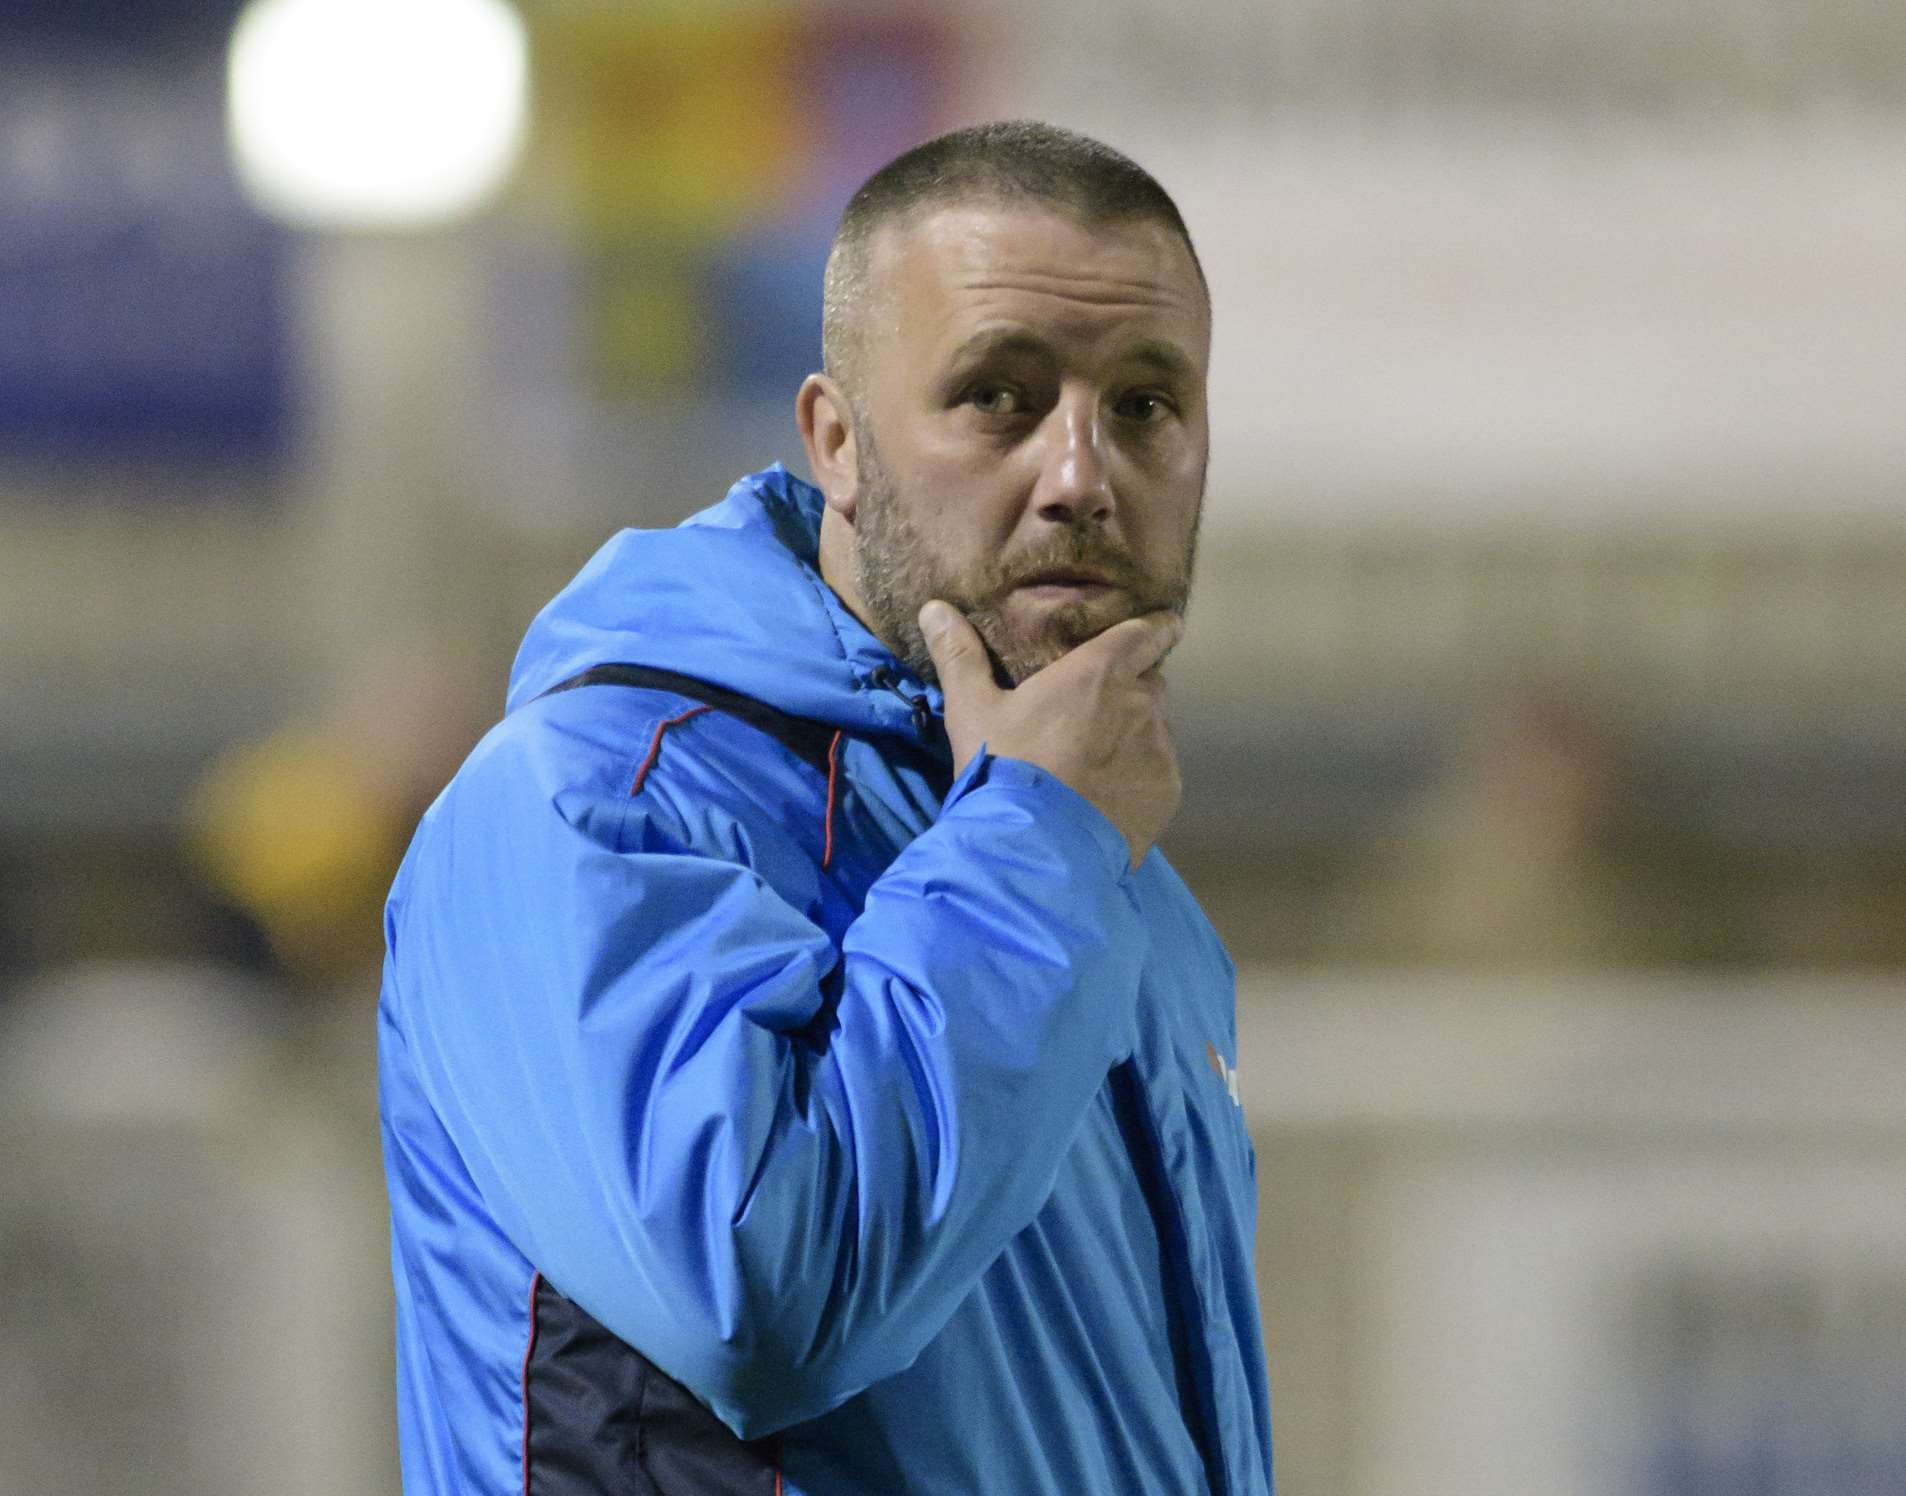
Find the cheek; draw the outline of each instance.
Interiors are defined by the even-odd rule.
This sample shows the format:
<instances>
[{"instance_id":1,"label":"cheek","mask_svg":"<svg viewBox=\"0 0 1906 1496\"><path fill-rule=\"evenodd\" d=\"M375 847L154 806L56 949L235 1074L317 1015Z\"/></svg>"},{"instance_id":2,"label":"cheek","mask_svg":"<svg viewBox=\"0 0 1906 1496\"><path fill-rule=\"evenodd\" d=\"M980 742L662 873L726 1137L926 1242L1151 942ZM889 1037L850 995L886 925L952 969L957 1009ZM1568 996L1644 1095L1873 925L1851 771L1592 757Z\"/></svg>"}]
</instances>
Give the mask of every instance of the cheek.
<instances>
[{"instance_id":1,"label":"cheek","mask_svg":"<svg viewBox=\"0 0 1906 1496\"><path fill-rule=\"evenodd\" d=\"M956 587L963 591L978 574L981 551L968 527L960 522L964 510L956 497L922 501L921 495L935 493L935 489L917 489L902 499L906 512L906 564L924 581Z\"/></svg>"},{"instance_id":2,"label":"cheek","mask_svg":"<svg viewBox=\"0 0 1906 1496\"><path fill-rule=\"evenodd\" d=\"M969 574L996 561L1010 545L1024 516L1025 506L1006 475L995 469L978 482L972 473L949 469L925 471L914 493L915 528L942 566Z\"/></svg>"},{"instance_id":3,"label":"cheek","mask_svg":"<svg viewBox=\"0 0 1906 1496\"><path fill-rule=\"evenodd\" d=\"M1001 542L989 534L978 534L972 526L946 525L936 529L929 543L936 567L944 576L958 580L966 590L990 586L992 571L1004 548Z\"/></svg>"},{"instance_id":4,"label":"cheek","mask_svg":"<svg viewBox=\"0 0 1906 1496\"><path fill-rule=\"evenodd\" d=\"M1164 535L1189 527L1198 512L1202 500L1203 480L1202 464L1187 457L1176 458L1132 472L1129 482L1129 491L1143 498L1139 520L1141 527Z\"/></svg>"},{"instance_id":5,"label":"cheek","mask_svg":"<svg viewBox=\"0 0 1906 1496\"><path fill-rule=\"evenodd\" d=\"M1164 492L1154 490L1157 502L1145 506L1132 531L1134 547L1147 570L1160 578L1182 569L1197 524L1200 507L1199 485L1192 483Z\"/></svg>"},{"instance_id":6,"label":"cheek","mask_svg":"<svg viewBox=\"0 0 1906 1496\"><path fill-rule=\"evenodd\" d=\"M936 425L915 450L913 468L917 490L924 500L964 515L971 530L978 533L989 528L998 536L1010 535L1023 505L1040 478L1045 451L1040 441L1023 437L1008 439L967 424L955 413Z\"/></svg>"},{"instance_id":7,"label":"cheek","mask_svg":"<svg viewBox=\"0 0 1906 1496\"><path fill-rule=\"evenodd\" d=\"M1117 471L1133 490L1181 501L1188 496L1193 504L1202 487L1206 447L1199 433L1186 427L1170 426L1149 435L1135 437L1120 450Z\"/></svg>"}]
</instances>

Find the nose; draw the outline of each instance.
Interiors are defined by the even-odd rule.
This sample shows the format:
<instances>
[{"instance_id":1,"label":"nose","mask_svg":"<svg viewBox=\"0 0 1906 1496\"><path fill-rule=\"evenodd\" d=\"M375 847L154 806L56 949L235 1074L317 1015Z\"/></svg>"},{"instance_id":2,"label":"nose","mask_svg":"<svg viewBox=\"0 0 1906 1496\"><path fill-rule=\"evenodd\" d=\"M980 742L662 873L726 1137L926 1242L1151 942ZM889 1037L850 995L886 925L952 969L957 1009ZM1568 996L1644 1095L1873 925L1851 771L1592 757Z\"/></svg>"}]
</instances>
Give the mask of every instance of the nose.
<instances>
[{"instance_id":1,"label":"nose","mask_svg":"<svg viewBox=\"0 0 1906 1496\"><path fill-rule=\"evenodd\" d=\"M1112 514L1114 503L1104 431L1097 400L1081 396L1062 398L1048 417L1048 438L1034 495L1034 511L1049 522L1070 525L1104 522Z\"/></svg>"}]
</instances>

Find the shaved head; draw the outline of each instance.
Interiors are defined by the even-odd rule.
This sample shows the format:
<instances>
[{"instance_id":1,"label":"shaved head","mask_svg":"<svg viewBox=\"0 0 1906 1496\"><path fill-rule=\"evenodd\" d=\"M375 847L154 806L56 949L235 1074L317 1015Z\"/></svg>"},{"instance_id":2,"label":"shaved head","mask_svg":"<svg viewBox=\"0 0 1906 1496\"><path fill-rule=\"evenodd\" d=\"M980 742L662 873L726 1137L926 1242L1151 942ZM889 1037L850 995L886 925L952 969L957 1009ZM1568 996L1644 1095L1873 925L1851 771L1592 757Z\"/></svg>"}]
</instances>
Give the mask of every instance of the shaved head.
<instances>
[{"instance_id":1,"label":"shaved head","mask_svg":"<svg viewBox=\"0 0 1906 1496\"><path fill-rule=\"evenodd\" d=\"M1164 224L1183 241L1204 288L1203 273L1179 209L1157 180L1129 158L1092 138L1035 121L1002 121L958 129L905 152L870 178L850 200L837 229L825 270L823 308L823 367L852 402L860 404L869 324L879 313L882 297L873 272L876 245L885 230L900 230L922 216L952 206L1040 207L1089 226L1149 220Z\"/></svg>"}]
</instances>

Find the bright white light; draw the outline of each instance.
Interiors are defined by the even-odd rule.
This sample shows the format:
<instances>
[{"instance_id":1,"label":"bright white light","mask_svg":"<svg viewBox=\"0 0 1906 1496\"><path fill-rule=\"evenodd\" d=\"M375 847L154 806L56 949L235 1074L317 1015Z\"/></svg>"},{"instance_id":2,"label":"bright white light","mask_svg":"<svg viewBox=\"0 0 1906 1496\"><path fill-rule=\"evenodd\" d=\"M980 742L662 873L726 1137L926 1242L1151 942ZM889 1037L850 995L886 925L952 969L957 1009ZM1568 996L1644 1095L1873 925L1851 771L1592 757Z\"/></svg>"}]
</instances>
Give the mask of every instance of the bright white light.
<instances>
[{"instance_id":1,"label":"bright white light","mask_svg":"<svg viewBox=\"0 0 1906 1496\"><path fill-rule=\"evenodd\" d=\"M520 152L526 128L528 89L527 46L523 22L507 0L253 0L235 24L228 69L228 129L240 179L261 208L294 222L315 227L423 225L448 220L474 209L501 184Z\"/></svg>"}]
</instances>

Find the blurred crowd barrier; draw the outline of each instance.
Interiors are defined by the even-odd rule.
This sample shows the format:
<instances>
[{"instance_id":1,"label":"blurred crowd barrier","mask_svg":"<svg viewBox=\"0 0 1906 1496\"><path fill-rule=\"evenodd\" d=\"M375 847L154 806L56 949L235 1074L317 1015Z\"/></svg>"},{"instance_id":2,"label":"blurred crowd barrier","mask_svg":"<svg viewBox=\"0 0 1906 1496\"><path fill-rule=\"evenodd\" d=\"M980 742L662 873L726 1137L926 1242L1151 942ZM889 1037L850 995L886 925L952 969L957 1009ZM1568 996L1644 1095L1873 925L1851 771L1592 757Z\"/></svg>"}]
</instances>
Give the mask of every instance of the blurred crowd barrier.
<instances>
[{"instance_id":1,"label":"blurred crowd barrier","mask_svg":"<svg viewBox=\"0 0 1906 1496\"><path fill-rule=\"evenodd\" d=\"M1906 1111L1896 1079L1906 1062L1906 1011L1896 982L1787 973L1740 977L1248 972L1239 1082L1259 1154L1260 1264L1283 1490L1359 1496L1620 1492L1627 1496L1784 1496L1901 1490L1906 1457L1897 1410L1906 1388Z\"/></svg>"},{"instance_id":2,"label":"blurred crowd barrier","mask_svg":"<svg viewBox=\"0 0 1906 1496\"><path fill-rule=\"evenodd\" d=\"M301 1011L269 980L207 959L76 960L13 991L0 1015L0 1264L9 1285L0 1319L0 1490L10 1492L303 1493L313 1496L396 1490L390 1308L369 1035L357 1000L328 1012Z\"/></svg>"},{"instance_id":3,"label":"blurred crowd barrier","mask_svg":"<svg viewBox=\"0 0 1906 1496\"><path fill-rule=\"evenodd\" d=\"M1171 681L1188 801L1166 844L1240 962L1242 1095L1259 1144L1266 1312L1286 1495L1863 1496L1902 1491L1901 1074L1906 907L1906 9L1886 3L1252 3L933 7L862 0L520 4L531 104L520 158L498 196L459 219L406 228L293 225L260 210L233 172L223 70L238 1L0 2L0 1270L0 1494L393 1492L387 1267L371 1055L382 894L417 816L499 709L512 649L530 615L617 525L673 524L745 471L794 456L793 385L818 358L819 274L834 216L859 178L910 142L967 119L1033 114L1100 134L1178 192L1214 289L1213 464L1191 628Z\"/></svg>"}]
</instances>

